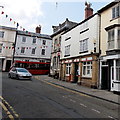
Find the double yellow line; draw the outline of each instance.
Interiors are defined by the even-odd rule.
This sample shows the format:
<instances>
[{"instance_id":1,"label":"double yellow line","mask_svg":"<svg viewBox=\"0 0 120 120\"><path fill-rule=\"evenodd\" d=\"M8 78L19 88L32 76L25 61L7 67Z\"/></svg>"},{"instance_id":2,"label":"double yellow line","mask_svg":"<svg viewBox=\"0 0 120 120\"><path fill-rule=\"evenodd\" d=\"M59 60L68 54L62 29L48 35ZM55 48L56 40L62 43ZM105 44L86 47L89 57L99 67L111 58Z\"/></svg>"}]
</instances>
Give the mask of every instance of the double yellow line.
<instances>
[{"instance_id":1,"label":"double yellow line","mask_svg":"<svg viewBox=\"0 0 120 120\"><path fill-rule=\"evenodd\" d=\"M14 120L15 118L19 118L19 115L15 111L13 108L1 95L0 98L2 100L0 101L0 105L2 108L6 113L8 117L10 120ZM10 111L12 111L10 112ZM11 113L11 112L13 112ZM14 113L12 114L12 113Z\"/></svg>"}]
</instances>

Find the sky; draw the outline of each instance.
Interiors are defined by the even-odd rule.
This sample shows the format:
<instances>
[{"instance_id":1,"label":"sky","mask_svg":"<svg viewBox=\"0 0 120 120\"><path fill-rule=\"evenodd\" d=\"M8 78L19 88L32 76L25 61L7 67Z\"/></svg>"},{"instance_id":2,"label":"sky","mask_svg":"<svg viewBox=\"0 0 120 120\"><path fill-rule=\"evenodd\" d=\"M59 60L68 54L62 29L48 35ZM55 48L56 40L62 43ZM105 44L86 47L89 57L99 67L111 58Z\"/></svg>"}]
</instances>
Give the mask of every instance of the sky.
<instances>
[{"instance_id":1,"label":"sky","mask_svg":"<svg viewBox=\"0 0 120 120\"><path fill-rule=\"evenodd\" d=\"M19 24L18 29L21 30L25 29L25 31L31 32L35 32L35 28L40 25L41 25L41 33L50 35L53 33L52 26L56 26L64 22L67 17L70 21L71 21L79 23L80 22L85 19L84 18L85 0L0 0L0 6L4 6L4 8L0 7L0 20L0 25L4 26L13 27L17 27L17 23ZM92 3L92 7L94 11L94 14L98 10L105 6L109 3L113 1L114 0L89 0L90 3ZM1 14L3 11L4 13L5 14ZM11 17L11 22L10 20ZM7 18L6 16L7 14Z\"/></svg>"}]
</instances>

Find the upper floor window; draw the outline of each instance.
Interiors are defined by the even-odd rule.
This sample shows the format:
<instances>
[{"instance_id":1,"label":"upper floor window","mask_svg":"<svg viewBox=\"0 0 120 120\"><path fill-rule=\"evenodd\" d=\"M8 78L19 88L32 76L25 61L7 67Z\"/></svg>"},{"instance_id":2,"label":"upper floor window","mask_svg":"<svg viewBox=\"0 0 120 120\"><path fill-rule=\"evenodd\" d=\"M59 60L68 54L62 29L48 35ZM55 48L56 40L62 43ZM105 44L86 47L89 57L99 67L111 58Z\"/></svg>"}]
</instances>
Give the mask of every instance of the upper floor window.
<instances>
[{"instance_id":1,"label":"upper floor window","mask_svg":"<svg viewBox=\"0 0 120 120\"><path fill-rule=\"evenodd\" d=\"M21 53L25 53L25 47L21 47Z\"/></svg>"},{"instance_id":2,"label":"upper floor window","mask_svg":"<svg viewBox=\"0 0 120 120\"><path fill-rule=\"evenodd\" d=\"M42 49L42 50L41 54L44 55L45 55L45 49Z\"/></svg>"},{"instance_id":3,"label":"upper floor window","mask_svg":"<svg viewBox=\"0 0 120 120\"><path fill-rule=\"evenodd\" d=\"M35 54L35 50L37 49L33 48L32 50L32 54Z\"/></svg>"},{"instance_id":4,"label":"upper floor window","mask_svg":"<svg viewBox=\"0 0 120 120\"><path fill-rule=\"evenodd\" d=\"M84 52L88 51L88 37L87 39L81 40L80 43L80 52Z\"/></svg>"},{"instance_id":5,"label":"upper floor window","mask_svg":"<svg viewBox=\"0 0 120 120\"><path fill-rule=\"evenodd\" d=\"M118 48L120 48L120 29L118 29Z\"/></svg>"},{"instance_id":6,"label":"upper floor window","mask_svg":"<svg viewBox=\"0 0 120 120\"><path fill-rule=\"evenodd\" d=\"M36 38L33 38L33 43L36 43Z\"/></svg>"},{"instance_id":7,"label":"upper floor window","mask_svg":"<svg viewBox=\"0 0 120 120\"><path fill-rule=\"evenodd\" d=\"M3 38L4 36L4 32L2 31L0 31L0 37Z\"/></svg>"},{"instance_id":8,"label":"upper floor window","mask_svg":"<svg viewBox=\"0 0 120 120\"><path fill-rule=\"evenodd\" d=\"M120 5L116 6L113 8L112 9L112 19L120 17L120 6L118 6Z\"/></svg>"},{"instance_id":9,"label":"upper floor window","mask_svg":"<svg viewBox=\"0 0 120 120\"><path fill-rule=\"evenodd\" d=\"M41 44L46 45L46 40L43 40L43 43Z\"/></svg>"},{"instance_id":10,"label":"upper floor window","mask_svg":"<svg viewBox=\"0 0 120 120\"><path fill-rule=\"evenodd\" d=\"M70 56L70 45L66 45L68 46L65 46L65 56Z\"/></svg>"},{"instance_id":11,"label":"upper floor window","mask_svg":"<svg viewBox=\"0 0 120 120\"><path fill-rule=\"evenodd\" d=\"M2 53L2 48L3 44L1 42L0 44L0 53Z\"/></svg>"},{"instance_id":12,"label":"upper floor window","mask_svg":"<svg viewBox=\"0 0 120 120\"><path fill-rule=\"evenodd\" d=\"M26 42L26 37L22 37L22 42Z\"/></svg>"},{"instance_id":13,"label":"upper floor window","mask_svg":"<svg viewBox=\"0 0 120 120\"><path fill-rule=\"evenodd\" d=\"M114 41L115 37L114 30L113 28L112 30L108 31L108 49L113 49L114 47Z\"/></svg>"}]
</instances>

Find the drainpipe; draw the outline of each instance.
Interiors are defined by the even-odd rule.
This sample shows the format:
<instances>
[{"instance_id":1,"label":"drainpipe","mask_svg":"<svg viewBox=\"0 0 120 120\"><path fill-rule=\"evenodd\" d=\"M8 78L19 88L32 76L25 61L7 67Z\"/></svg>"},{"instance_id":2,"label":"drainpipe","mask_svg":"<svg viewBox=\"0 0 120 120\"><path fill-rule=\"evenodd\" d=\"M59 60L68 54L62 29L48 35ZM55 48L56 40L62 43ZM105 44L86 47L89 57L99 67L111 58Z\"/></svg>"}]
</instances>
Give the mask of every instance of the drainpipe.
<instances>
[{"instance_id":1,"label":"drainpipe","mask_svg":"<svg viewBox=\"0 0 120 120\"><path fill-rule=\"evenodd\" d=\"M18 31L16 31L15 42L13 46L14 46L13 53L13 58L12 63L14 63L15 53L16 44Z\"/></svg>"}]
</instances>

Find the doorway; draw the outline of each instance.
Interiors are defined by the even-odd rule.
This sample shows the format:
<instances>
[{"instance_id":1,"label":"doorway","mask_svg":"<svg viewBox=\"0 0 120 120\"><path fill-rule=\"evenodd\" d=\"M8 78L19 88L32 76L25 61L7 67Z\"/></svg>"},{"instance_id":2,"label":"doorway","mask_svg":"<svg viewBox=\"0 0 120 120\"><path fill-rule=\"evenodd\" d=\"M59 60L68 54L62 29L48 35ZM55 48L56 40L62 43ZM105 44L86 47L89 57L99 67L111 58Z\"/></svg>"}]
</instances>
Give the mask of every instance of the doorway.
<instances>
[{"instance_id":1,"label":"doorway","mask_svg":"<svg viewBox=\"0 0 120 120\"><path fill-rule=\"evenodd\" d=\"M109 89L109 81L108 70L109 72L108 66L102 66L102 70L101 83L101 89L105 89L103 90Z\"/></svg>"},{"instance_id":2,"label":"doorway","mask_svg":"<svg viewBox=\"0 0 120 120\"><path fill-rule=\"evenodd\" d=\"M75 63L75 84L78 80L79 70L79 63Z\"/></svg>"},{"instance_id":3,"label":"doorway","mask_svg":"<svg viewBox=\"0 0 120 120\"><path fill-rule=\"evenodd\" d=\"M6 67L6 71L9 71L11 66L11 60L7 60Z\"/></svg>"}]
</instances>

